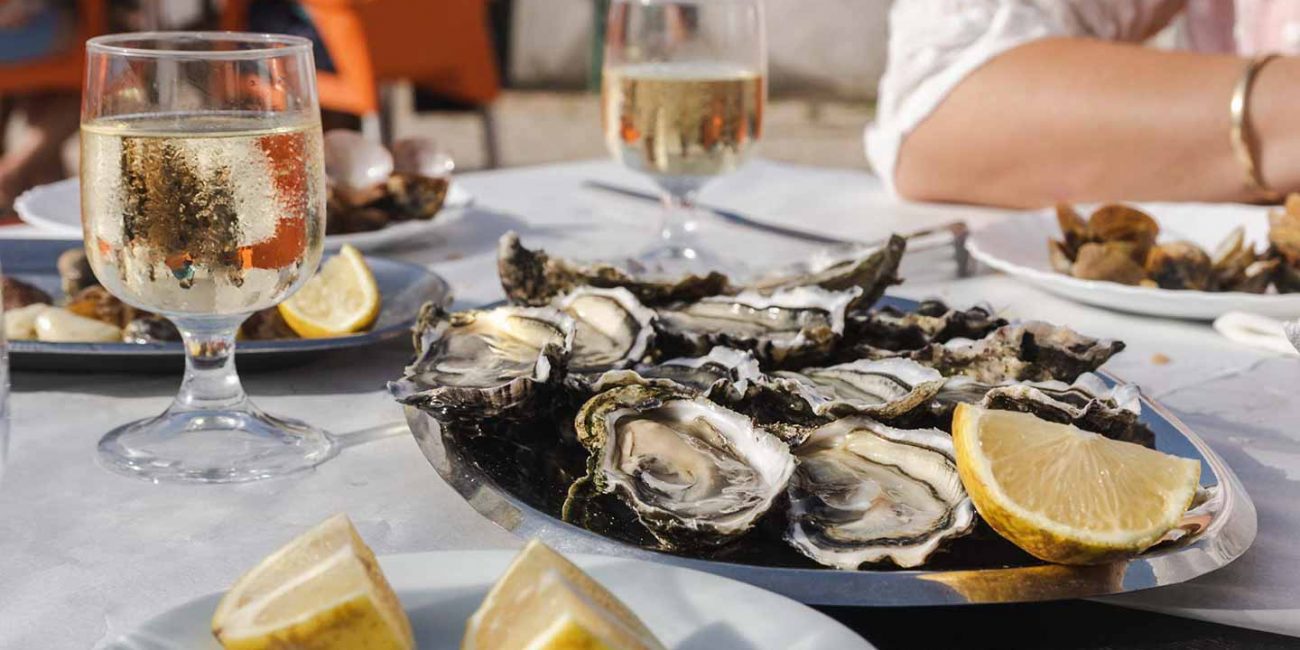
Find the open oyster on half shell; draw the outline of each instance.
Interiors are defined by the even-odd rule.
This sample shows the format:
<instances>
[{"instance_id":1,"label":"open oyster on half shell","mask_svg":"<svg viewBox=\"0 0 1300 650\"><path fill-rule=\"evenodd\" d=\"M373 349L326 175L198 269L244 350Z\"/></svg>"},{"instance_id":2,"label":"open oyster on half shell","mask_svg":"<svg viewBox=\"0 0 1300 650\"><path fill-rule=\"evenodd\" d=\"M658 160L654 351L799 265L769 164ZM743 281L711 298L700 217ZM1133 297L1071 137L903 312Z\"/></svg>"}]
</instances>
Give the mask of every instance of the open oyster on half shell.
<instances>
[{"instance_id":1,"label":"open oyster on half shell","mask_svg":"<svg viewBox=\"0 0 1300 650\"><path fill-rule=\"evenodd\" d=\"M475 420L515 414L536 402L543 390L560 380L572 348L575 328L572 318L551 308L503 307L486 311L476 310L448 313L430 304L423 309L415 331L416 360L406 368L403 378L389 383L389 391L401 402L431 412L438 418Z\"/></svg>"},{"instance_id":2,"label":"open oyster on half shell","mask_svg":"<svg viewBox=\"0 0 1300 650\"><path fill-rule=\"evenodd\" d=\"M568 367L570 373L591 373L628 367L638 362L647 354L654 339L654 311L643 306L632 293L621 287L606 289L581 287L558 299L554 306L574 319L575 327L573 348Z\"/></svg>"},{"instance_id":3,"label":"open oyster on half shell","mask_svg":"<svg viewBox=\"0 0 1300 650\"><path fill-rule=\"evenodd\" d=\"M1003 326L980 340L954 339L944 344L932 344L905 356L939 371L945 376L966 375L981 383L992 385L1006 382L1055 380L1072 382L1081 374L1094 371L1126 346L1121 341L1088 337L1069 328L1036 321L1029 321Z\"/></svg>"},{"instance_id":4,"label":"open oyster on half shell","mask_svg":"<svg viewBox=\"0 0 1300 650\"><path fill-rule=\"evenodd\" d=\"M574 424L580 443L590 451L588 479L599 493L616 494L666 549L677 549L724 544L751 530L784 491L796 463L788 447L749 418L692 393L663 386L630 385L597 394L580 409Z\"/></svg>"},{"instance_id":5,"label":"open oyster on half shell","mask_svg":"<svg viewBox=\"0 0 1300 650\"><path fill-rule=\"evenodd\" d=\"M653 307L692 302L710 296L731 295L747 291L765 294L801 287L813 287L833 291L860 290L853 302L854 309L868 307L882 295L887 287L898 282L897 271L905 250L907 239L895 235L883 246L861 246L832 253L816 255L811 259L749 284L716 272L672 278L655 277L634 268L624 268L601 262L582 263L552 256L544 251L524 247L516 233L508 232L498 242L498 272L507 297L512 303L539 306L548 304L557 296L567 293L580 285L600 288L623 287L630 291L645 305Z\"/></svg>"},{"instance_id":6,"label":"open oyster on half shell","mask_svg":"<svg viewBox=\"0 0 1300 650\"><path fill-rule=\"evenodd\" d=\"M843 418L816 429L796 451L799 463L789 486L790 508L786 540L799 551L823 565L851 571L867 563L890 561L904 569L921 565L948 540L971 532L976 512L958 476L950 435L933 429L896 429L864 417Z\"/></svg>"},{"instance_id":7,"label":"open oyster on half shell","mask_svg":"<svg viewBox=\"0 0 1300 650\"><path fill-rule=\"evenodd\" d=\"M767 367L799 367L825 360L831 355L843 334L848 307L863 293L857 286L845 291L831 291L810 286L772 291L766 294L756 291L747 291L734 296L714 296L690 303L659 309L656 323L660 353L665 356L699 356L719 345L751 351Z\"/></svg>"},{"instance_id":8,"label":"open oyster on half shell","mask_svg":"<svg viewBox=\"0 0 1300 650\"><path fill-rule=\"evenodd\" d=\"M759 399L754 393L763 393L770 402L766 409L770 412L780 408L778 400L784 400L785 412L770 416L793 421L805 420L807 415L823 419L849 415L867 415L877 418L894 419L924 405L938 393L945 381L940 372L907 359L891 358L878 360L862 360L825 367L809 367L798 372L778 371L757 391L751 391L750 399Z\"/></svg>"}]
</instances>

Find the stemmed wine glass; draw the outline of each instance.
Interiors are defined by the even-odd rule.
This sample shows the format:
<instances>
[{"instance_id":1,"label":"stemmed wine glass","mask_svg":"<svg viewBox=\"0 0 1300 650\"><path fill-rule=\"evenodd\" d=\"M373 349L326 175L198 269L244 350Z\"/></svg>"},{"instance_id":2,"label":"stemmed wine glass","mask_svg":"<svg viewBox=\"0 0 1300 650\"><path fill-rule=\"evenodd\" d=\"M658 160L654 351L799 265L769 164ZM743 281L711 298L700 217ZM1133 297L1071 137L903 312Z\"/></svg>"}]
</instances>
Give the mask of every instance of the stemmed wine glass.
<instances>
[{"instance_id":1,"label":"stemmed wine glass","mask_svg":"<svg viewBox=\"0 0 1300 650\"><path fill-rule=\"evenodd\" d=\"M292 294L316 271L322 255L325 208L325 183L320 121L311 44L304 38L262 34L158 32L104 36L89 40L82 108L81 167L82 219L87 256L100 284L129 305L165 316L180 329L186 352L185 375L178 395L163 415L115 428L98 443L101 462L109 469L155 481L228 482L262 479L314 466L337 452L331 436L305 423L271 417L254 406L244 393L234 363L236 330L251 313L274 306Z\"/></svg>"},{"instance_id":2,"label":"stemmed wine glass","mask_svg":"<svg viewBox=\"0 0 1300 650\"><path fill-rule=\"evenodd\" d=\"M673 275L739 267L739 260L728 259L698 239L693 199L701 187L715 176L730 172L745 161L761 136L767 68L763 3L759 0L612 0L607 17L602 88L602 118L606 142L613 156L625 166L649 175L662 190L665 204L659 240L637 260L651 271Z\"/></svg>"}]
</instances>

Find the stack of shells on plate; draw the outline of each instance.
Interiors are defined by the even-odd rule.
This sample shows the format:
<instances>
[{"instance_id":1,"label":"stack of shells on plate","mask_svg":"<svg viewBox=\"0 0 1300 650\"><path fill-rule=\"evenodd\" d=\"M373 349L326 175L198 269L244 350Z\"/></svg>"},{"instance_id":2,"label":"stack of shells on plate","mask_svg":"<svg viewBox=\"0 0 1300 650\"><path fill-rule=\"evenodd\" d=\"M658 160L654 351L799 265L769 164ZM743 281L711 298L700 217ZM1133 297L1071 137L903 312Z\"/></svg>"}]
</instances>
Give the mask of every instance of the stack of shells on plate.
<instances>
[{"instance_id":1,"label":"stack of shells on plate","mask_svg":"<svg viewBox=\"0 0 1300 650\"><path fill-rule=\"evenodd\" d=\"M445 199L454 165L451 158L439 150L433 141L423 138L398 139L391 150L351 130L331 130L325 134L323 142L327 180L326 234L344 234L379 230L399 221L432 219L439 211Z\"/></svg>"},{"instance_id":2,"label":"stack of shells on plate","mask_svg":"<svg viewBox=\"0 0 1300 650\"><path fill-rule=\"evenodd\" d=\"M918 567L976 527L977 515L956 471L950 428L952 412L959 401L1024 412L1151 447L1155 435L1140 422L1137 387L1111 388L1092 372L1123 348L1122 342L1095 339L1043 322L1007 323L982 306L958 311L932 300L911 311L873 306L896 278L907 241L895 236L884 247L845 249L741 286L722 274L647 281L613 265L576 263L527 248L510 232L499 243L499 274L510 306L448 313L429 304L422 313L414 337L417 356L389 389L399 401L436 417L448 446L491 448L478 462L497 464L497 476L517 475L516 490L552 493L556 510L568 521L605 535L684 555L718 557L720 550L762 545L794 549L821 565L849 570L869 565ZM540 439L577 452L576 470L528 473L528 466L546 462L533 450Z\"/></svg>"},{"instance_id":3,"label":"stack of shells on plate","mask_svg":"<svg viewBox=\"0 0 1300 650\"><path fill-rule=\"evenodd\" d=\"M1294 194L1287 199L1284 209L1269 211L1269 247L1260 253L1247 241L1243 227L1235 227L1211 254L1190 241L1157 242L1161 227L1151 216L1133 207L1119 204L1102 205L1085 220L1071 205L1057 205L1056 212L1063 239L1048 241L1049 257L1054 270L1080 279L1108 281L1122 284L1174 290L1263 293L1271 286L1281 293L1300 291L1300 195Z\"/></svg>"}]
</instances>

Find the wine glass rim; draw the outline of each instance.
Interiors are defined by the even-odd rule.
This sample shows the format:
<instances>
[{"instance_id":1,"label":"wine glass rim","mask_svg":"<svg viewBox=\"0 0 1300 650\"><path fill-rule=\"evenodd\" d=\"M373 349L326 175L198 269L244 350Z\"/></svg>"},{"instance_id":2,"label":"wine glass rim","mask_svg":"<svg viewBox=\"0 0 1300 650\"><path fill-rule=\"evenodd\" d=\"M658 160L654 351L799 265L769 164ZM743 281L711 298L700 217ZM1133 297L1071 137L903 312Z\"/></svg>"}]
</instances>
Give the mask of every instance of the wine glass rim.
<instances>
[{"instance_id":1,"label":"wine glass rim","mask_svg":"<svg viewBox=\"0 0 1300 650\"><path fill-rule=\"evenodd\" d=\"M312 42L304 37L282 34L223 31L150 31L113 34L93 37L86 42L87 51L126 57L197 59L205 60L251 60L297 54L312 51ZM167 46L168 42L176 45L196 42L224 43L260 46L234 50L198 50ZM153 40L158 46L148 48L131 44Z\"/></svg>"}]
</instances>

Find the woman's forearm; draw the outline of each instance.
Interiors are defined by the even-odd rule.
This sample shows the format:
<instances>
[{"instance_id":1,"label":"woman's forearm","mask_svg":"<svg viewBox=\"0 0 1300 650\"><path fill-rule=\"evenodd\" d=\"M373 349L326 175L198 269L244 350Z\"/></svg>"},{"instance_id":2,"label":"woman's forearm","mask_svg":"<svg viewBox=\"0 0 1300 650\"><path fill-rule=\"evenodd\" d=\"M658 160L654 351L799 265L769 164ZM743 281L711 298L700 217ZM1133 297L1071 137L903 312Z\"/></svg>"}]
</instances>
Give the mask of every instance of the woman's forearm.
<instances>
[{"instance_id":1,"label":"woman's forearm","mask_svg":"<svg viewBox=\"0 0 1300 650\"><path fill-rule=\"evenodd\" d=\"M1049 39L1026 44L995 58L959 84L937 109L904 139L894 179L901 194L912 199L1032 207L1063 201L1143 200L1202 201L1254 201L1231 145L1229 99L1246 61L1238 57L1160 51L1136 46L1081 39ZM1300 190L1300 59L1286 58L1271 62L1257 75L1250 98L1251 124L1261 145L1258 159L1265 182L1279 191Z\"/></svg>"}]
</instances>

